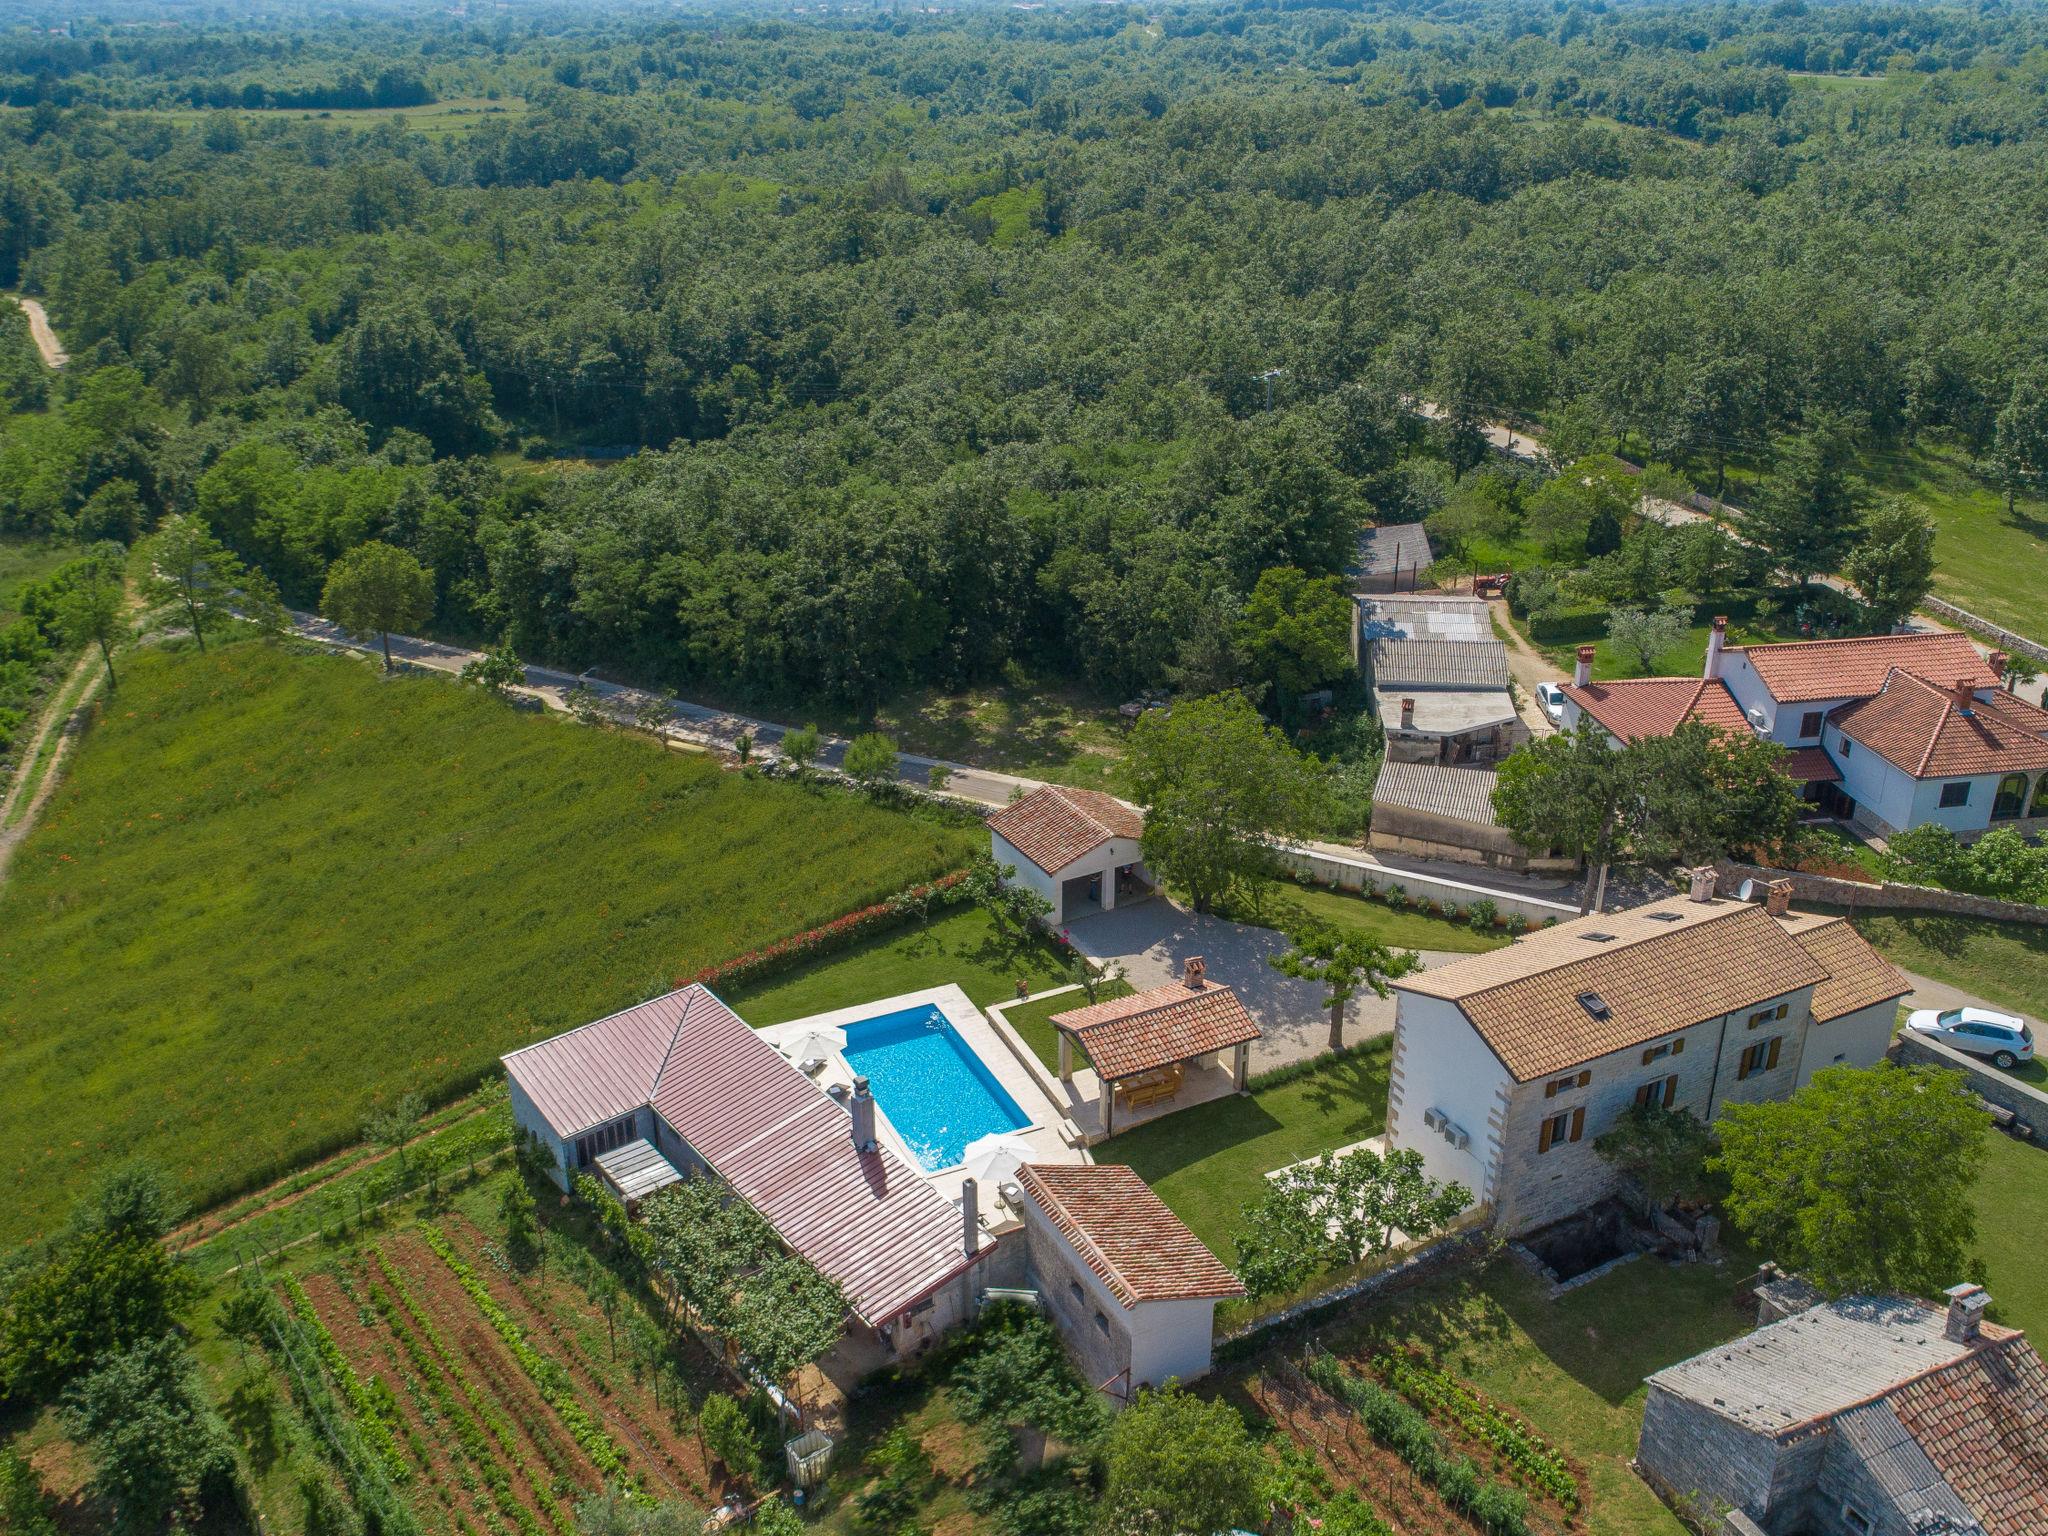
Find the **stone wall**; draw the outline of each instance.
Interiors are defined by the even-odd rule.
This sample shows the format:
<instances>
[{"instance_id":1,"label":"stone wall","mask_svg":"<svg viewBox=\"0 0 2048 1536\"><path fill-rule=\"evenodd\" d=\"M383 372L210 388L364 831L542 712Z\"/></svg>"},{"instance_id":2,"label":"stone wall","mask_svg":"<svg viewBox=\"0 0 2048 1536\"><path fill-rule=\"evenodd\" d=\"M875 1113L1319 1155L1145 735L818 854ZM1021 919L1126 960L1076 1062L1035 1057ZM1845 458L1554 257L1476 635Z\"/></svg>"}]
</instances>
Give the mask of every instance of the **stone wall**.
<instances>
[{"instance_id":1,"label":"stone wall","mask_svg":"<svg viewBox=\"0 0 2048 1536\"><path fill-rule=\"evenodd\" d=\"M1904 1030L1892 1043L1890 1058L1901 1065L1933 1065L1965 1072L1972 1088L1982 1099L2010 1112L2027 1127L2033 1139L2048 1138L2048 1094L1991 1065L1941 1043Z\"/></svg>"},{"instance_id":2,"label":"stone wall","mask_svg":"<svg viewBox=\"0 0 2048 1536\"><path fill-rule=\"evenodd\" d=\"M1871 884L1802 872L1776 869L1724 860L1717 864L1720 894L1733 895L1744 879L1790 881L1795 901L1823 903L1863 911L1915 911L2048 925L2048 906L2008 901L1933 887L1893 883Z\"/></svg>"},{"instance_id":3,"label":"stone wall","mask_svg":"<svg viewBox=\"0 0 2048 1536\"><path fill-rule=\"evenodd\" d=\"M1773 1536L1785 1536L1786 1527L1768 1506L1776 1478L1779 1447L1771 1436L1745 1428L1702 1405L1652 1384L1648 1389L1636 1458L1637 1470L1666 1503L1699 1519L1721 1508L1741 1509Z\"/></svg>"},{"instance_id":4,"label":"stone wall","mask_svg":"<svg viewBox=\"0 0 2048 1536\"><path fill-rule=\"evenodd\" d=\"M2026 656L2039 663L2048 664L2048 647L2027 637L2006 629L1942 599L1929 596L1922 599L1920 606L1928 611L1966 627L1995 642L2005 650Z\"/></svg>"},{"instance_id":5,"label":"stone wall","mask_svg":"<svg viewBox=\"0 0 2048 1536\"><path fill-rule=\"evenodd\" d=\"M1373 851L1462 863L1517 872L1533 870L1567 876L1577 873L1576 860L1532 855L1504 830L1376 801L1372 809L1370 843Z\"/></svg>"},{"instance_id":6,"label":"stone wall","mask_svg":"<svg viewBox=\"0 0 2048 1536\"><path fill-rule=\"evenodd\" d=\"M1303 847L1289 847L1278 850L1281 862L1298 875L1317 883L1354 891L1384 890L1399 884L1409 896L1468 906L1481 899L1491 900L1502 915L1517 911L1532 924L1569 920L1579 915L1576 906L1489 886L1415 872L1359 858L1346 858Z\"/></svg>"}]
</instances>

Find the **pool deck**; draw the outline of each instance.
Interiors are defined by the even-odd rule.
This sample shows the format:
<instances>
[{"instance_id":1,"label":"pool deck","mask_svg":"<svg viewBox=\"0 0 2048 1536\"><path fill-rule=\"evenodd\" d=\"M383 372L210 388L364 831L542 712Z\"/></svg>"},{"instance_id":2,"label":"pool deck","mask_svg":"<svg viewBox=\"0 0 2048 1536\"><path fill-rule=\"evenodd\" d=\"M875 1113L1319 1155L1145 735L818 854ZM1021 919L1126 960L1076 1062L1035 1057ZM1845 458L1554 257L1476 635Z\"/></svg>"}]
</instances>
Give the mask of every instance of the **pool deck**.
<instances>
[{"instance_id":1,"label":"pool deck","mask_svg":"<svg viewBox=\"0 0 2048 1536\"><path fill-rule=\"evenodd\" d=\"M925 1006L935 1006L1031 1123L1012 1134L1029 1144L1032 1162L1075 1164L1092 1161L1084 1146L1075 1146L1063 1126L1068 1111L1048 1096L1008 1043L957 985L950 984L872 1001L763 1028L758 1034L780 1049L794 1044L820 1028L843 1028L862 1021ZM879 1133L910 1168L924 1170L889 1118L888 1102L877 1098ZM959 1201L965 1169L958 1166L924 1175L948 1200ZM850 1086L854 1075L842 1054L834 1051L815 1080L824 1088L837 1081ZM996 1191L981 1194L985 1219L994 1225L1003 1214L995 1208Z\"/></svg>"}]
</instances>

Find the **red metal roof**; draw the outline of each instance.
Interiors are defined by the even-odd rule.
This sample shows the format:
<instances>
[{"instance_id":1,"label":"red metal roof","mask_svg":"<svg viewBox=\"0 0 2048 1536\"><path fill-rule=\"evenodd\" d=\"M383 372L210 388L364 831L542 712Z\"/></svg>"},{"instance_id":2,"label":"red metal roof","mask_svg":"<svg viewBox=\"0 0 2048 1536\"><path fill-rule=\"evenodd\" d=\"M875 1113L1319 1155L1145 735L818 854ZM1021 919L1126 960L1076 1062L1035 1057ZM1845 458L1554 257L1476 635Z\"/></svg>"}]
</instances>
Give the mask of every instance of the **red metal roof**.
<instances>
[{"instance_id":1,"label":"red metal roof","mask_svg":"<svg viewBox=\"0 0 2048 1536\"><path fill-rule=\"evenodd\" d=\"M1949 688L1894 666L1879 692L1831 710L1829 720L1845 735L1919 779L2029 771L2048 765L2048 713L1993 688L1988 699L1971 697L1966 715Z\"/></svg>"},{"instance_id":2,"label":"red metal roof","mask_svg":"<svg viewBox=\"0 0 2048 1536\"><path fill-rule=\"evenodd\" d=\"M1564 686L1562 692L1624 744L1645 737L1669 735L1683 720L1694 716L1719 729L1749 731L1749 724L1726 684L1718 679L1684 678L1643 678Z\"/></svg>"},{"instance_id":3,"label":"red metal roof","mask_svg":"<svg viewBox=\"0 0 2048 1536\"><path fill-rule=\"evenodd\" d=\"M1131 1167L1119 1165L1026 1165L1019 1168L1019 1181L1031 1199L1126 1307L1146 1301L1229 1297L1245 1294L1235 1275L1206 1248Z\"/></svg>"},{"instance_id":4,"label":"red metal roof","mask_svg":"<svg viewBox=\"0 0 2048 1536\"><path fill-rule=\"evenodd\" d=\"M1099 1076L1111 1082L1260 1038L1262 1032L1229 985L1205 984L1197 989L1177 982L1051 1016L1052 1024L1075 1034Z\"/></svg>"},{"instance_id":5,"label":"red metal roof","mask_svg":"<svg viewBox=\"0 0 2048 1536\"><path fill-rule=\"evenodd\" d=\"M1979 686L1992 687L1999 681L1966 635L1951 631L1753 645L1729 650L1746 657L1773 698L1781 703L1853 698L1877 693L1891 668L1899 665L1946 680L1966 676Z\"/></svg>"},{"instance_id":6,"label":"red metal roof","mask_svg":"<svg viewBox=\"0 0 2048 1536\"><path fill-rule=\"evenodd\" d=\"M506 1057L506 1068L550 1123L568 1135L647 1103L735 1192L767 1220L787 1246L844 1287L855 1314L872 1327L908 1308L969 1264L957 1208L887 1148L862 1153L852 1143L849 1115L706 988L695 985ZM577 1116L601 1109L569 1130L554 1111Z\"/></svg>"},{"instance_id":7,"label":"red metal roof","mask_svg":"<svg viewBox=\"0 0 2048 1536\"><path fill-rule=\"evenodd\" d=\"M1056 873L1113 838L1139 839L1143 831L1142 815L1136 809L1100 791L1045 784L988 817L987 825L1047 874Z\"/></svg>"}]
</instances>

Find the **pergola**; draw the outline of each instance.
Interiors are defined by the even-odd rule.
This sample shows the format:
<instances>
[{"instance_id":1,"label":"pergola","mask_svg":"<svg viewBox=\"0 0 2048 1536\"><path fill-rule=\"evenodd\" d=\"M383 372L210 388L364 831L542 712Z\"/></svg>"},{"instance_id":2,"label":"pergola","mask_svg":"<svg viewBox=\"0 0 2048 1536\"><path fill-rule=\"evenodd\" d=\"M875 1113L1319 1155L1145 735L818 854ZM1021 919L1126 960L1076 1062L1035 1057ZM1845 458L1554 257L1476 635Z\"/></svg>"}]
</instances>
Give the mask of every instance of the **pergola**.
<instances>
[{"instance_id":1,"label":"pergola","mask_svg":"<svg viewBox=\"0 0 2048 1536\"><path fill-rule=\"evenodd\" d=\"M1186 1064L1228 1050L1233 1051L1232 1078L1239 1092L1247 1085L1250 1044L1261 1037L1261 1030L1230 986L1207 983L1201 958L1188 959L1184 980L1051 1016L1050 1022L1059 1034L1059 1071L1063 1082L1073 1082L1075 1044L1085 1052L1103 1087L1102 1114L1105 1137L1113 1133L1116 1100L1120 1094L1133 1110L1172 1098L1178 1091Z\"/></svg>"}]
</instances>

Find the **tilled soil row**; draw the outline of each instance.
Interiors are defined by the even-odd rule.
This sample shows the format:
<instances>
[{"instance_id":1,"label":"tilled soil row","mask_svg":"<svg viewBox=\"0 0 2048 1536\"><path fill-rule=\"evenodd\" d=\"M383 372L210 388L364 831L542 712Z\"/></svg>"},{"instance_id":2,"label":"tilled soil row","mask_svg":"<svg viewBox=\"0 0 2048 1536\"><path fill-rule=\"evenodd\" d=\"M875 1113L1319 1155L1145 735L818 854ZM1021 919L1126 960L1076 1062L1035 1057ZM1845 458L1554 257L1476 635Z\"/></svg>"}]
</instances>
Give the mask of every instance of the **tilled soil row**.
<instances>
[{"instance_id":1,"label":"tilled soil row","mask_svg":"<svg viewBox=\"0 0 2048 1536\"><path fill-rule=\"evenodd\" d=\"M1474 1536L1474 1524L1448 1506L1434 1489L1420 1481L1398 1456L1374 1440L1347 1407L1311 1384L1280 1384L1261 1376L1246 1384L1246 1390L1258 1407L1325 1468L1336 1487L1353 1491L1402 1536Z\"/></svg>"}]
</instances>

